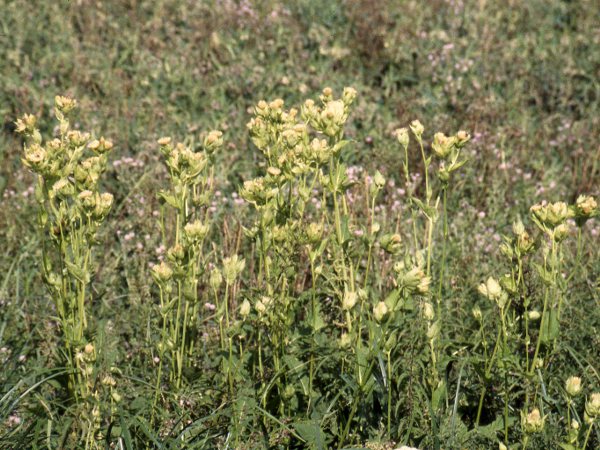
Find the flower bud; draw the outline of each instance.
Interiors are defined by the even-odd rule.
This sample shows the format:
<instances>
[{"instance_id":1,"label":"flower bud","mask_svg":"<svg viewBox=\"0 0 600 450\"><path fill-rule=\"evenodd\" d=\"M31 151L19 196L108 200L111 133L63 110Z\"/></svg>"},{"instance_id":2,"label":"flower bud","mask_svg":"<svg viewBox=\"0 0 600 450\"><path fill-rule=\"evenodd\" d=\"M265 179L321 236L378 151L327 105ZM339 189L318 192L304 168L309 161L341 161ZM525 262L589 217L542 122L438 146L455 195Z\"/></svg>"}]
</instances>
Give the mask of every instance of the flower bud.
<instances>
[{"instance_id":1,"label":"flower bud","mask_svg":"<svg viewBox=\"0 0 600 450\"><path fill-rule=\"evenodd\" d=\"M417 138L418 139L420 139L424 131L424 126L418 120L414 120L410 125L410 128L413 133Z\"/></svg>"},{"instance_id":2,"label":"flower bud","mask_svg":"<svg viewBox=\"0 0 600 450\"><path fill-rule=\"evenodd\" d=\"M346 291L344 294L342 301L342 309L345 310L350 310L354 307L357 302L358 296L356 292L352 292Z\"/></svg>"},{"instance_id":3,"label":"flower bud","mask_svg":"<svg viewBox=\"0 0 600 450\"><path fill-rule=\"evenodd\" d=\"M344 348L348 347L351 343L351 337L348 333L344 332L343 332L340 337L338 344L340 348Z\"/></svg>"},{"instance_id":4,"label":"flower bud","mask_svg":"<svg viewBox=\"0 0 600 450\"><path fill-rule=\"evenodd\" d=\"M178 244L177 244L167 250L167 257L170 261L175 262L181 262L185 257L185 251L182 245Z\"/></svg>"},{"instance_id":5,"label":"flower bud","mask_svg":"<svg viewBox=\"0 0 600 450\"><path fill-rule=\"evenodd\" d=\"M554 228L553 233L553 238L555 242L559 243L565 240L569 235L570 230L568 225L566 224L568 223L562 223Z\"/></svg>"},{"instance_id":6,"label":"flower bud","mask_svg":"<svg viewBox=\"0 0 600 450\"><path fill-rule=\"evenodd\" d=\"M423 316L426 320L430 321L433 320L434 316L434 312L433 305L428 302L424 302L422 306L422 310Z\"/></svg>"},{"instance_id":7,"label":"flower bud","mask_svg":"<svg viewBox=\"0 0 600 450\"><path fill-rule=\"evenodd\" d=\"M112 149L113 145L112 141L108 140L107 141L104 137L100 137L100 139L96 140L94 140L88 144L88 148L89 148L96 153L101 154L106 153Z\"/></svg>"},{"instance_id":8,"label":"flower bud","mask_svg":"<svg viewBox=\"0 0 600 450\"><path fill-rule=\"evenodd\" d=\"M521 220L518 220L512 224L512 229L513 233L517 236L519 236L523 235L524 232L525 234L525 228Z\"/></svg>"},{"instance_id":9,"label":"flower bud","mask_svg":"<svg viewBox=\"0 0 600 450\"><path fill-rule=\"evenodd\" d=\"M409 136L408 129L406 128L400 128L395 131L395 134L396 138L401 145L406 149L408 147L409 143Z\"/></svg>"},{"instance_id":10,"label":"flower bud","mask_svg":"<svg viewBox=\"0 0 600 450\"><path fill-rule=\"evenodd\" d=\"M307 239L311 244L315 244L320 242L322 236L323 230L323 225L319 223L315 223L313 222L308 225L306 232Z\"/></svg>"},{"instance_id":11,"label":"flower bud","mask_svg":"<svg viewBox=\"0 0 600 450\"><path fill-rule=\"evenodd\" d=\"M531 321L536 321L540 319L541 318L541 314L540 312L536 310L533 310L528 312L528 319Z\"/></svg>"},{"instance_id":12,"label":"flower bud","mask_svg":"<svg viewBox=\"0 0 600 450\"><path fill-rule=\"evenodd\" d=\"M475 320L477 320L479 323L482 319L482 313L480 307L476 305L471 311L471 313Z\"/></svg>"},{"instance_id":13,"label":"flower bud","mask_svg":"<svg viewBox=\"0 0 600 450\"><path fill-rule=\"evenodd\" d=\"M245 318L249 315L251 307L250 303L246 298L242 303L239 310L240 315L244 318Z\"/></svg>"},{"instance_id":14,"label":"flower bud","mask_svg":"<svg viewBox=\"0 0 600 450\"><path fill-rule=\"evenodd\" d=\"M594 419L600 416L600 393L592 393L586 403L585 407L585 411L589 417L594 418Z\"/></svg>"},{"instance_id":15,"label":"flower bud","mask_svg":"<svg viewBox=\"0 0 600 450\"><path fill-rule=\"evenodd\" d=\"M419 281L418 285L417 286L417 291L418 293L423 295L428 293L429 292L429 288L431 281L431 277L427 276L423 276Z\"/></svg>"},{"instance_id":16,"label":"flower bud","mask_svg":"<svg viewBox=\"0 0 600 450\"><path fill-rule=\"evenodd\" d=\"M214 268L211 272L209 280L209 284L210 284L212 289L216 291L217 290L218 290L221 285L223 281L223 278L221 273L219 269Z\"/></svg>"},{"instance_id":17,"label":"flower bud","mask_svg":"<svg viewBox=\"0 0 600 450\"><path fill-rule=\"evenodd\" d=\"M456 137L457 140L460 147L461 145L461 147L471 138L470 134L463 130L461 130L457 132Z\"/></svg>"},{"instance_id":18,"label":"flower bud","mask_svg":"<svg viewBox=\"0 0 600 450\"><path fill-rule=\"evenodd\" d=\"M387 314L388 310L387 306L386 306L385 302L381 301L376 305L375 305L373 309L373 313L374 317L377 322L381 322Z\"/></svg>"},{"instance_id":19,"label":"flower bud","mask_svg":"<svg viewBox=\"0 0 600 450\"><path fill-rule=\"evenodd\" d=\"M375 186L380 189L385 185L385 179L382 174L378 171L377 171L374 176L373 179Z\"/></svg>"},{"instance_id":20,"label":"flower bud","mask_svg":"<svg viewBox=\"0 0 600 450\"><path fill-rule=\"evenodd\" d=\"M261 315L266 312L266 307L264 303L260 300L258 300L255 305L255 308L257 312Z\"/></svg>"},{"instance_id":21,"label":"flower bud","mask_svg":"<svg viewBox=\"0 0 600 450\"><path fill-rule=\"evenodd\" d=\"M357 95L357 91L354 88L350 87L345 87L343 91L342 98L343 102L348 106L349 105L353 102Z\"/></svg>"},{"instance_id":22,"label":"flower bud","mask_svg":"<svg viewBox=\"0 0 600 450\"><path fill-rule=\"evenodd\" d=\"M490 276L485 283L479 284L478 290L481 294L491 300L494 300L500 297L502 293L502 289L500 285L494 278Z\"/></svg>"},{"instance_id":23,"label":"flower bud","mask_svg":"<svg viewBox=\"0 0 600 450\"><path fill-rule=\"evenodd\" d=\"M398 234L387 234L382 236L380 240L381 247L387 252L391 254L396 254L400 251L401 247L401 236Z\"/></svg>"}]
</instances>

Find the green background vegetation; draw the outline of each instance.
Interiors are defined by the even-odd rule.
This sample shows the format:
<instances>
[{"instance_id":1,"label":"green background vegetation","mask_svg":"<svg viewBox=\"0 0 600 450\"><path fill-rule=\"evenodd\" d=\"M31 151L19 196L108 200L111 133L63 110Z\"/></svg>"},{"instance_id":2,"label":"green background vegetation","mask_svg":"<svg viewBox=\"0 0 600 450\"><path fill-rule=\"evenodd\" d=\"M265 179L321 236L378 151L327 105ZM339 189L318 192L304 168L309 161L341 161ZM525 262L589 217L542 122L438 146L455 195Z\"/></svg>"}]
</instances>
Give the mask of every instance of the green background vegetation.
<instances>
[{"instance_id":1,"label":"green background vegetation","mask_svg":"<svg viewBox=\"0 0 600 450\"><path fill-rule=\"evenodd\" d=\"M37 114L43 134L51 134L53 96L66 93L80 101L74 126L109 137L115 144L103 186L115 195L115 205L101 235L92 314L104 322L105 364L121 367L126 412L118 428L132 427L132 441L145 442L151 434L132 419L147 406L141 400L152 381L145 338L155 298L149 275L149 264L156 261L160 238L152 212L160 209L155 193L166 182L155 140L162 136L196 139L201 130L219 129L224 131L225 147L217 156L217 185L220 192L215 201L213 244L225 256L240 248L241 225L248 210L236 208L233 193L259 170L259 159L246 131L251 109L259 100L281 97L291 106L315 97L328 85L339 95L344 86L353 86L359 93L347 130L353 143L345 149L344 160L371 173L378 169L396 185L388 185L382 199L384 211L394 211L396 200L402 202L402 153L391 132L417 118L425 125L428 138L435 131L469 130L473 138L466 149L469 159L449 198L450 228L447 302L454 313L443 332L448 353L472 347L477 325L471 317L471 307L482 302L475 287L490 274L500 271L499 239L519 216L525 220L530 206L542 200L574 202L579 194L600 194L600 4L595 1L497 1L301 0L288 2L137 0L3 1L0 16L0 248L0 446L6 448L57 446L68 425L61 419L53 383L35 384L49 376L55 356L56 332L39 270L40 240L35 227L34 177L21 166L22 141L14 132L14 120L25 112ZM551 365L552 383L560 387L568 375L578 374L597 391L600 354L600 226L591 220L584 234L584 270L571 279L562 332L560 357ZM211 447L223 442L227 429L227 409L220 410L192 384L188 393L193 408L175 402L164 409L164 420L176 430L179 419L211 422L193 445ZM442 442L459 432L462 440L441 448L490 448L496 444L489 434L468 432L473 419L466 411L460 426L451 420L451 407L437 430ZM401 435L430 448L428 428ZM449 386L455 390L458 376L469 378L468 370L448 365ZM178 448L175 434L156 437L164 448ZM479 391L465 392L465 411ZM552 449L556 434L538 438ZM415 151L411 165L417 173L421 156ZM288 444L273 431L272 446ZM378 430L365 431L369 440L379 441ZM17 415L21 424L7 423Z\"/></svg>"}]
</instances>

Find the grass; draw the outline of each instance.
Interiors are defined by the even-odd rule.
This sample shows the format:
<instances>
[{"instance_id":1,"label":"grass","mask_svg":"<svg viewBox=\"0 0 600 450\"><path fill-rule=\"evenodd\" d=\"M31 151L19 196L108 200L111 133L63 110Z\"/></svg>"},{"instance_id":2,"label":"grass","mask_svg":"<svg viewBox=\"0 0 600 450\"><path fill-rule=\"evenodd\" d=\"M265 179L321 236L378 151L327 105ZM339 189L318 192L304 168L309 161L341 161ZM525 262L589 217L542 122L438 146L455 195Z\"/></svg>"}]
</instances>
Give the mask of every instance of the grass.
<instances>
[{"instance_id":1,"label":"grass","mask_svg":"<svg viewBox=\"0 0 600 450\"><path fill-rule=\"evenodd\" d=\"M6 257L0 260L0 448L400 448L596 448L599 442L598 407L600 344L598 222L588 194L598 199L600 172L598 109L598 7L593 1L512 2L511 7L495 2L447 1L398 3L388 0L344 2L200 1L15 2L6 2L0 20L0 113L4 123L0 136L0 237ZM114 195L109 213L96 215L101 223L57 242L50 227L40 225L40 213L63 224L49 204L60 197L80 221L76 194L90 188L75 175L43 175L49 193L60 178L74 187L36 203L37 175L21 164L36 137L15 133L23 113L34 113L44 144L59 133L54 119L56 94L76 98L79 106L69 114L70 127L112 140L105 172L98 168L98 191ZM71 291L52 292L46 255L85 262L86 278L73 267L61 273L78 294L74 317L60 313Z\"/></svg>"}]
</instances>

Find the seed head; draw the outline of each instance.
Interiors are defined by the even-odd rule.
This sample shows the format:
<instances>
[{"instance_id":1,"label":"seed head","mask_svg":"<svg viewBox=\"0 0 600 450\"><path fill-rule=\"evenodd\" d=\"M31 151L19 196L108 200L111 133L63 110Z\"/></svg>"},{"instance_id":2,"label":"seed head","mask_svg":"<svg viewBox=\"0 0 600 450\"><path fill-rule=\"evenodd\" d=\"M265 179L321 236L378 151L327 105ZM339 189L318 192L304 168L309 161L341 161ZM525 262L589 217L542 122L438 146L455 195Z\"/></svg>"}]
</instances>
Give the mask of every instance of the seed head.
<instances>
[{"instance_id":1,"label":"seed head","mask_svg":"<svg viewBox=\"0 0 600 450\"><path fill-rule=\"evenodd\" d=\"M99 195L98 194L95 203L94 216L98 219L103 219L107 215L111 208L113 203L114 198L112 194L108 193L103 193Z\"/></svg>"},{"instance_id":2,"label":"seed head","mask_svg":"<svg viewBox=\"0 0 600 450\"><path fill-rule=\"evenodd\" d=\"M33 170L37 170L43 165L46 160L48 155L46 150L38 144L34 144L30 146L24 148L24 157L23 161L25 165Z\"/></svg>"}]
</instances>

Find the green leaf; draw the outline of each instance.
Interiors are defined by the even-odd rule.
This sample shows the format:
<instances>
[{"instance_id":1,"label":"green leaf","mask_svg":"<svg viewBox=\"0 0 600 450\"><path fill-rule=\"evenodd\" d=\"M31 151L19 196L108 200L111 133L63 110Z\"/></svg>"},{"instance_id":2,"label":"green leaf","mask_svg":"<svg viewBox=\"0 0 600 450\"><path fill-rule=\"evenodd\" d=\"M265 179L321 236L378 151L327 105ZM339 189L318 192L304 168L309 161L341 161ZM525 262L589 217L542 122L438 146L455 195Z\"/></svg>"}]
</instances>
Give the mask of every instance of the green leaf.
<instances>
[{"instance_id":1,"label":"green leaf","mask_svg":"<svg viewBox=\"0 0 600 450\"><path fill-rule=\"evenodd\" d=\"M544 313L542 319L543 325L541 330L540 330L542 342L546 343L553 340L558 337L559 332L559 328L558 315L556 309L552 309Z\"/></svg>"},{"instance_id":2,"label":"green leaf","mask_svg":"<svg viewBox=\"0 0 600 450\"><path fill-rule=\"evenodd\" d=\"M432 408L435 412L437 410L440 404L441 400L445 397L446 393L446 384L443 380L434 391L432 395Z\"/></svg>"},{"instance_id":3,"label":"green leaf","mask_svg":"<svg viewBox=\"0 0 600 450\"><path fill-rule=\"evenodd\" d=\"M293 424L293 426L302 439L306 441L308 448L317 450L321 450L326 448L326 441L325 443L326 436L325 434L316 421L311 421L309 422L297 422Z\"/></svg>"},{"instance_id":4,"label":"green leaf","mask_svg":"<svg viewBox=\"0 0 600 450\"><path fill-rule=\"evenodd\" d=\"M90 277L89 273L82 268L70 262L65 260L65 264L69 273L75 277L79 281L86 284L90 282Z\"/></svg>"},{"instance_id":5,"label":"green leaf","mask_svg":"<svg viewBox=\"0 0 600 450\"><path fill-rule=\"evenodd\" d=\"M179 203L174 195L167 192L163 190L164 191L160 191L157 195L159 199L161 199L168 204L173 207L177 209L181 209Z\"/></svg>"}]
</instances>

